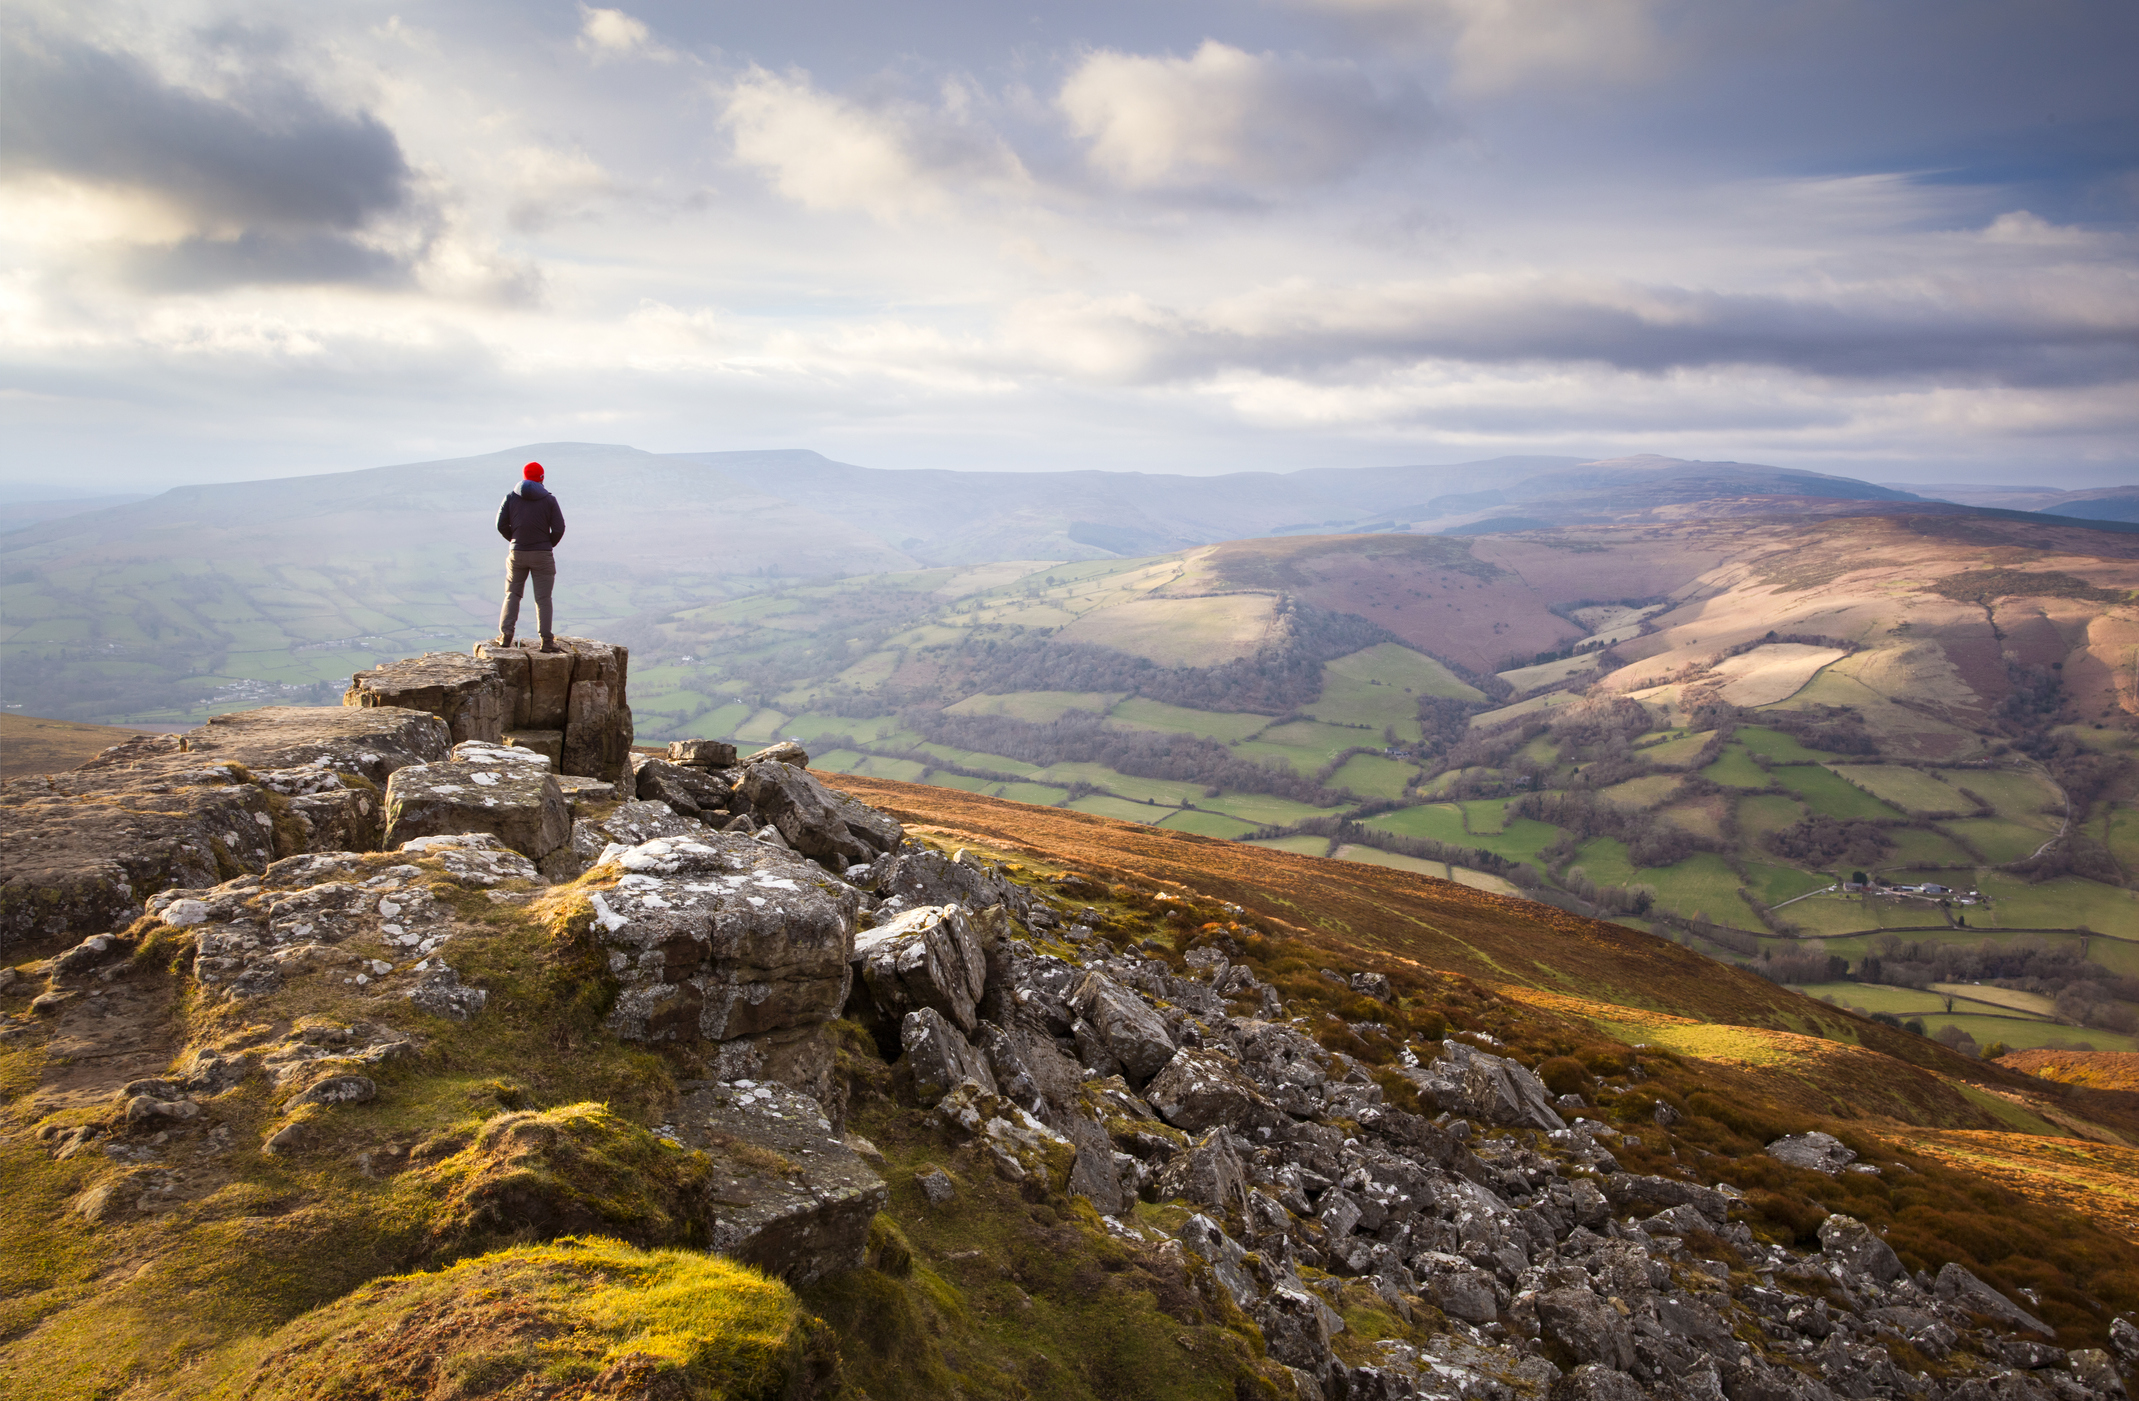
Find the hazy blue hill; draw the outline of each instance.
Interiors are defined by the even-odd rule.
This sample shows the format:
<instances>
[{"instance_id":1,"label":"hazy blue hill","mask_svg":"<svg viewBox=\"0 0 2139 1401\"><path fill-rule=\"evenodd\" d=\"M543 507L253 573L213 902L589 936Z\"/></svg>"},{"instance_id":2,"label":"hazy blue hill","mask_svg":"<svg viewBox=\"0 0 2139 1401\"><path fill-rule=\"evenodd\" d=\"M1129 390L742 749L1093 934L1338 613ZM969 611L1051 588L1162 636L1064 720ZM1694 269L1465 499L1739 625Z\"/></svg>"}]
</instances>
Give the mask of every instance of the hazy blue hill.
<instances>
[{"instance_id":1,"label":"hazy blue hill","mask_svg":"<svg viewBox=\"0 0 2139 1401\"><path fill-rule=\"evenodd\" d=\"M1503 481L1579 463L1575 458L1520 457L1454 465L1308 469L1292 473L1250 472L1202 476L1093 471L1028 473L869 469L835 462L808 451L681 454L681 458L761 482L762 486L871 533L929 565L958 564L1013 558L1070 560L1158 553L1194 545L1309 528L1405 524L1431 518L1418 504L1486 479Z\"/></svg>"}]
</instances>

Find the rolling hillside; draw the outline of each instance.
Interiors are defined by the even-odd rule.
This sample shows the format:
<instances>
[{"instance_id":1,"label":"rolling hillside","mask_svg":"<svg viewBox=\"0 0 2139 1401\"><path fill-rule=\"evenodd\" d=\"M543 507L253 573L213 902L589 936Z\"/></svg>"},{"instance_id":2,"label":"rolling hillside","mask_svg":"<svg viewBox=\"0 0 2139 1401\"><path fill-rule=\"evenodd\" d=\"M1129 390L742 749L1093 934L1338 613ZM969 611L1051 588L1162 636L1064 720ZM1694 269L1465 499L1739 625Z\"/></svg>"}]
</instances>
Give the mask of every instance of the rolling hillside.
<instances>
[{"instance_id":1,"label":"rolling hillside","mask_svg":"<svg viewBox=\"0 0 2139 1401\"><path fill-rule=\"evenodd\" d=\"M1324 536L1226 543L1142 560L937 571L792 589L661 619L633 671L641 734L802 738L829 770L906 780L1464 881L1662 929L1712 954L1752 961L1853 1006L1966 1032L1976 1044L2131 1046L2118 979L2137 973L2139 817L2129 806L2139 550L2122 537L2077 528L1883 515L1571 529L1480 537ZM1906 944L2034 941L2109 979L2027 1008L1829 985L1828 959L1860 966L1883 935ZM1838 889L1860 869L1877 878L1867 889Z\"/></svg>"}]
</instances>

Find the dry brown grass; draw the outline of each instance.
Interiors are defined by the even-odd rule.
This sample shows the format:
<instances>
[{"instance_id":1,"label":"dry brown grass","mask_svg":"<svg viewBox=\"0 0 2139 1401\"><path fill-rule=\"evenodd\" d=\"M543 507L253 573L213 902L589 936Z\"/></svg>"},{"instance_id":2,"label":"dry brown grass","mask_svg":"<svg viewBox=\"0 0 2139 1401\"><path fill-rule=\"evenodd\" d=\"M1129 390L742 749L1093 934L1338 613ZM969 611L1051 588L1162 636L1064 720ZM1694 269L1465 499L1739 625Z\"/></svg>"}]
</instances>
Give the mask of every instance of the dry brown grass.
<instances>
[{"instance_id":1,"label":"dry brown grass","mask_svg":"<svg viewBox=\"0 0 2139 1401\"><path fill-rule=\"evenodd\" d=\"M103 750L143 732L134 729L0 713L0 780L70 770L94 757Z\"/></svg>"},{"instance_id":2,"label":"dry brown grass","mask_svg":"<svg viewBox=\"0 0 2139 1401\"><path fill-rule=\"evenodd\" d=\"M2139 1091L2139 1052L2087 1052L2040 1049L2012 1053L2002 1058L2000 1063L2039 1078L2092 1089L2130 1092Z\"/></svg>"}]
</instances>

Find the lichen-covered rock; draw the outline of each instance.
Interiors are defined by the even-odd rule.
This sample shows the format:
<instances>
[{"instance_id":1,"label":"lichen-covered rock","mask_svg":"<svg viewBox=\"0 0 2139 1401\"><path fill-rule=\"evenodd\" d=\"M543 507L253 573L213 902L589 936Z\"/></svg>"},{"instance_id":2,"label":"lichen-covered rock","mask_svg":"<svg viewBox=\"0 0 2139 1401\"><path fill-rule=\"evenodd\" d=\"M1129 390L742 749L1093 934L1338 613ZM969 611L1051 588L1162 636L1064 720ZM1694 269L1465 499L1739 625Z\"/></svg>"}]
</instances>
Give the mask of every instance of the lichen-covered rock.
<instances>
[{"instance_id":1,"label":"lichen-covered rock","mask_svg":"<svg viewBox=\"0 0 2139 1401\"><path fill-rule=\"evenodd\" d=\"M687 739L669 742L667 752L669 762L680 765L709 769L732 767L736 763L737 747L729 742L704 739Z\"/></svg>"},{"instance_id":2,"label":"lichen-covered rock","mask_svg":"<svg viewBox=\"0 0 2139 1401\"><path fill-rule=\"evenodd\" d=\"M703 823L678 815L659 801L637 800L620 804L598 820L581 819L574 822L570 846L584 867L620 853L611 847L627 849L660 838L702 839L712 834Z\"/></svg>"},{"instance_id":3,"label":"lichen-covered rock","mask_svg":"<svg viewBox=\"0 0 2139 1401\"><path fill-rule=\"evenodd\" d=\"M1728 1201L1715 1189L1675 1179L1615 1172L1605 1177L1603 1190L1611 1205L1621 1210L1655 1211L1685 1206L1692 1206L1702 1215L1710 1228L1722 1227L1728 1219Z\"/></svg>"},{"instance_id":4,"label":"lichen-covered rock","mask_svg":"<svg viewBox=\"0 0 2139 1401\"><path fill-rule=\"evenodd\" d=\"M987 1061L941 1013L931 1006L906 1013L901 1025L900 1040L912 1076L917 1100L924 1107L932 1107L953 1089L969 1082L990 1095L999 1091Z\"/></svg>"},{"instance_id":5,"label":"lichen-covered rock","mask_svg":"<svg viewBox=\"0 0 2139 1401\"><path fill-rule=\"evenodd\" d=\"M473 888L491 888L509 881L536 881L541 876L532 861L503 844L495 835L488 833L469 833L411 839L399 849L412 856L435 856L457 883Z\"/></svg>"},{"instance_id":6,"label":"lichen-covered rock","mask_svg":"<svg viewBox=\"0 0 2139 1401\"><path fill-rule=\"evenodd\" d=\"M779 1083L740 1081L702 1087L685 1096L672 1115L676 1136L684 1145L706 1151L714 1167L707 1184L711 1249L800 1286L862 1265L871 1221L889 1199L887 1184L834 1131L818 1102Z\"/></svg>"},{"instance_id":7,"label":"lichen-covered rock","mask_svg":"<svg viewBox=\"0 0 2139 1401\"><path fill-rule=\"evenodd\" d=\"M1485 1324L1500 1317L1500 1300L1494 1276L1458 1256L1440 1252L1422 1252L1411 1264L1426 1295L1447 1314L1474 1324Z\"/></svg>"},{"instance_id":8,"label":"lichen-covered rock","mask_svg":"<svg viewBox=\"0 0 2139 1401\"><path fill-rule=\"evenodd\" d=\"M831 1059L820 1030L847 1002L858 898L850 886L781 849L733 835L709 834L701 839L657 838L614 857L624 873L612 890L592 894L594 929L622 986L606 1024L613 1033L635 1040L703 1042L722 1078L775 1078L821 1100L827 1095Z\"/></svg>"},{"instance_id":9,"label":"lichen-covered rock","mask_svg":"<svg viewBox=\"0 0 2139 1401\"><path fill-rule=\"evenodd\" d=\"M1535 1300L1536 1314L1543 1336L1577 1363L1597 1363L1623 1372L1639 1364L1633 1334L1625 1319L1607 1302L1586 1286L1574 1285L1543 1291Z\"/></svg>"},{"instance_id":10,"label":"lichen-covered rock","mask_svg":"<svg viewBox=\"0 0 2139 1401\"><path fill-rule=\"evenodd\" d=\"M1168 1124L1193 1134L1228 1125L1242 1132L1279 1125L1284 1117L1256 1088L1234 1063L1210 1050L1182 1049L1150 1080L1144 1095Z\"/></svg>"},{"instance_id":11,"label":"lichen-covered rock","mask_svg":"<svg viewBox=\"0 0 2139 1401\"><path fill-rule=\"evenodd\" d=\"M1866 1276L1883 1285L1908 1277L1908 1272L1892 1248L1861 1221L1843 1214L1833 1214L1822 1223L1818 1233L1823 1253L1849 1271Z\"/></svg>"},{"instance_id":12,"label":"lichen-covered rock","mask_svg":"<svg viewBox=\"0 0 2139 1401\"><path fill-rule=\"evenodd\" d=\"M1449 1112L1498 1125L1554 1131L1567 1127L1553 1106L1553 1097L1536 1075L1512 1060L1482 1052L1464 1043L1450 1039L1443 1042L1443 1056L1427 1068L1404 1072L1425 1095Z\"/></svg>"},{"instance_id":13,"label":"lichen-covered rock","mask_svg":"<svg viewBox=\"0 0 2139 1401\"><path fill-rule=\"evenodd\" d=\"M1795 1167L1816 1171L1832 1176L1856 1159L1857 1154L1828 1133L1814 1132L1780 1138L1767 1145L1765 1150L1768 1155Z\"/></svg>"},{"instance_id":14,"label":"lichen-covered rock","mask_svg":"<svg viewBox=\"0 0 2139 1401\"><path fill-rule=\"evenodd\" d=\"M860 980L867 990L871 1007L862 1011L864 1021L895 1022L916 1008L934 1008L964 1033L974 1030L976 1008L985 989L986 959L970 916L958 906L940 906L911 910L856 936L855 953Z\"/></svg>"},{"instance_id":15,"label":"lichen-covered rock","mask_svg":"<svg viewBox=\"0 0 2139 1401\"><path fill-rule=\"evenodd\" d=\"M895 839L895 849L869 865L866 882L884 902L879 913L884 916L921 906L957 904L974 911L1002 905L1014 913L1026 909L1029 898L997 869L961 852L952 857L918 843Z\"/></svg>"},{"instance_id":16,"label":"lichen-covered rock","mask_svg":"<svg viewBox=\"0 0 2139 1401\"><path fill-rule=\"evenodd\" d=\"M1088 973L1074 991L1072 1003L1080 1019L1134 1085L1142 1086L1172 1061L1176 1049L1163 1021L1142 999L1101 973Z\"/></svg>"},{"instance_id":17,"label":"lichen-covered rock","mask_svg":"<svg viewBox=\"0 0 2139 1401\"><path fill-rule=\"evenodd\" d=\"M544 764L490 760L412 765L397 771L388 783L386 843L395 848L414 838L475 833L490 833L505 845L538 862L568 843L572 821L561 791ZM488 751L496 755L513 752L500 748Z\"/></svg>"},{"instance_id":18,"label":"lichen-covered rock","mask_svg":"<svg viewBox=\"0 0 2139 1401\"><path fill-rule=\"evenodd\" d=\"M1249 1189L1247 1169L1227 1130L1222 1127L1212 1127L1174 1155L1157 1174L1155 1182L1158 1198L1183 1200L1223 1212L1245 1211Z\"/></svg>"}]
</instances>

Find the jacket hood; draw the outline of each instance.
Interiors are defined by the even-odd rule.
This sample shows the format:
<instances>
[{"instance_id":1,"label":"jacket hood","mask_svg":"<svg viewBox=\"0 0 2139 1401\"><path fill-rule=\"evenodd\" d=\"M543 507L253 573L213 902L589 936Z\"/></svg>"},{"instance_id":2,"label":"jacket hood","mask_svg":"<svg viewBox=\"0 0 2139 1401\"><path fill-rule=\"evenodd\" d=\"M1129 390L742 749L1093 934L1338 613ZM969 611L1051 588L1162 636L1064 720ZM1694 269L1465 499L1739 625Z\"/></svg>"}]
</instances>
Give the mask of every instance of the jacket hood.
<instances>
[{"instance_id":1,"label":"jacket hood","mask_svg":"<svg viewBox=\"0 0 2139 1401\"><path fill-rule=\"evenodd\" d=\"M519 494L525 497L533 498L550 494L542 483L526 480L519 484Z\"/></svg>"}]
</instances>

